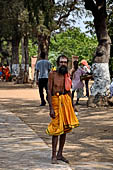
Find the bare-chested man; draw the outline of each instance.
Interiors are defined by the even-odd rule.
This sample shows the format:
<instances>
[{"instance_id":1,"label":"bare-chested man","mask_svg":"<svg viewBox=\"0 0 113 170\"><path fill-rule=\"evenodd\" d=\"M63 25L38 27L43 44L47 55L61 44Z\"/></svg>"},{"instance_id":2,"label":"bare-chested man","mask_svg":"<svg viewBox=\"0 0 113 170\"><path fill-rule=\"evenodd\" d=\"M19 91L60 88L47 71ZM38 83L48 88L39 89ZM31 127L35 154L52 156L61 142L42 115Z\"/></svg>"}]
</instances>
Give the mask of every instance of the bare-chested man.
<instances>
[{"instance_id":1,"label":"bare-chested man","mask_svg":"<svg viewBox=\"0 0 113 170\"><path fill-rule=\"evenodd\" d=\"M70 90L67 91L65 87L65 76L68 72L68 59L66 56L62 55L58 57L57 62L57 70L49 73L48 84L48 98L50 110L51 123L49 124L47 129L46 130L47 134L48 134L52 136L52 159L51 159L53 164L57 164L58 163L57 160L59 160L69 163L69 161L62 155L63 149L65 142L66 137L66 133L71 131L72 129L73 128L79 126L79 123L74 111L72 104L71 98L71 94ZM60 136L59 143L59 149L57 153L56 152L58 140L58 136Z\"/></svg>"}]
</instances>

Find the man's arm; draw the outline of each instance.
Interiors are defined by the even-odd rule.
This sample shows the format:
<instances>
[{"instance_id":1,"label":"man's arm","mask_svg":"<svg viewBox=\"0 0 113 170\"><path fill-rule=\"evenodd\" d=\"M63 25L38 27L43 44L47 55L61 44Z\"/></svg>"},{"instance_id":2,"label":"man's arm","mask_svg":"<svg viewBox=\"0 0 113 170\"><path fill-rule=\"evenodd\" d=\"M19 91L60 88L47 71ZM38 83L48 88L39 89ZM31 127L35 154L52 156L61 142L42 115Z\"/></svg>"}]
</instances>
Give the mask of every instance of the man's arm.
<instances>
[{"instance_id":1,"label":"man's arm","mask_svg":"<svg viewBox=\"0 0 113 170\"><path fill-rule=\"evenodd\" d=\"M68 94L70 97L72 102L72 94L71 91L68 91ZM73 102L72 103L73 108L74 107Z\"/></svg>"},{"instance_id":2,"label":"man's arm","mask_svg":"<svg viewBox=\"0 0 113 170\"><path fill-rule=\"evenodd\" d=\"M73 67L70 71L70 75L71 81L73 79L73 75L75 71L75 69Z\"/></svg>"},{"instance_id":3,"label":"man's arm","mask_svg":"<svg viewBox=\"0 0 113 170\"><path fill-rule=\"evenodd\" d=\"M48 74L51 70L51 63L49 61L48 66Z\"/></svg>"},{"instance_id":4,"label":"man's arm","mask_svg":"<svg viewBox=\"0 0 113 170\"><path fill-rule=\"evenodd\" d=\"M37 62L35 66L35 70L36 74L35 72L36 76L36 83L38 86L38 82L39 70L39 63Z\"/></svg>"},{"instance_id":5,"label":"man's arm","mask_svg":"<svg viewBox=\"0 0 113 170\"><path fill-rule=\"evenodd\" d=\"M48 82L48 100L50 112L50 117L55 118L55 115L54 110L52 106L52 96L53 82L53 72L51 72L49 73Z\"/></svg>"},{"instance_id":6,"label":"man's arm","mask_svg":"<svg viewBox=\"0 0 113 170\"><path fill-rule=\"evenodd\" d=\"M36 82L38 86L38 79L39 71L37 69L36 74Z\"/></svg>"},{"instance_id":7,"label":"man's arm","mask_svg":"<svg viewBox=\"0 0 113 170\"><path fill-rule=\"evenodd\" d=\"M78 110L75 104L72 102L72 105L75 112L78 112ZM68 94L71 98L71 102L72 100L72 94L70 90L68 93Z\"/></svg>"}]
</instances>

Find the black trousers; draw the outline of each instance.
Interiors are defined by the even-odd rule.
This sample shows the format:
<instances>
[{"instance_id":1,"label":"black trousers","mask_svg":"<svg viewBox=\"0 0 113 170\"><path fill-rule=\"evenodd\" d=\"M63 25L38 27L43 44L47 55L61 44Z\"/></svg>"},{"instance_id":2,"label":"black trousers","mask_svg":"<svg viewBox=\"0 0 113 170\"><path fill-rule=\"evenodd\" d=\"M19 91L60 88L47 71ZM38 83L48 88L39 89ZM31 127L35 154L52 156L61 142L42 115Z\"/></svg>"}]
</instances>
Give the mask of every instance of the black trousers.
<instances>
[{"instance_id":1,"label":"black trousers","mask_svg":"<svg viewBox=\"0 0 113 170\"><path fill-rule=\"evenodd\" d=\"M39 81L39 92L41 100L41 103L44 104L45 104L44 93L44 87L46 91L46 100L48 100L48 78L40 78Z\"/></svg>"},{"instance_id":2,"label":"black trousers","mask_svg":"<svg viewBox=\"0 0 113 170\"><path fill-rule=\"evenodd\" d=\"M86 92L86 96L89 97L89 87L88 86L89 80L85 80Z\"/></svg>"}]
</instances>

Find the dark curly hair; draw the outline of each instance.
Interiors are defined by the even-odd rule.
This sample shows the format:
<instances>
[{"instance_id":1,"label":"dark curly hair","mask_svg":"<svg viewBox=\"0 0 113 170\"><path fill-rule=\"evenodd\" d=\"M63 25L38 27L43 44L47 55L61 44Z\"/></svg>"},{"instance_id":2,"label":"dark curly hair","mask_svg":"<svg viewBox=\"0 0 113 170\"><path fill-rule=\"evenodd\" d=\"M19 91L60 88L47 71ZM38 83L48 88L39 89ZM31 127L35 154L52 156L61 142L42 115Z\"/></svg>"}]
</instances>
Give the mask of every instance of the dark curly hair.
<instances>
[{"instance_id":1,"label":"dark curly hair","mask_svg":"<svg viewBox=\"0 0 113 170\"><path fill-rule=\"evenodd\" d=\"M41 58L44 59L45 59L45 52L42 51L40 55Z\"/></svg>"},{"instance_id":2,"label":"dark curly hair","mask_svg":"<svg viewBox=\"0 0 113 170\"><path fill-rule=\"evenodd\" d=\"M73 63L75 70L79 69L78 68L78 61L75 60Z\"/></svg>"}]
</instances>

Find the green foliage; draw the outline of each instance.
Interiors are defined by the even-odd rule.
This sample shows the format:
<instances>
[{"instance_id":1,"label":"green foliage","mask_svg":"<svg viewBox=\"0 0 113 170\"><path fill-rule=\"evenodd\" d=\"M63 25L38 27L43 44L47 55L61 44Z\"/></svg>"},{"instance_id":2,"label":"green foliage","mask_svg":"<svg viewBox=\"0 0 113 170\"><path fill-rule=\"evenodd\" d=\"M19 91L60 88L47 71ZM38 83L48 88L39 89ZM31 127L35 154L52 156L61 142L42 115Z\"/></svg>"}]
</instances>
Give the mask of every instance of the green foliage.
<instances>
[{"instance_id":1,"label":"green foliage","mask_svg":"<svg viewBox=\"0 0 113 170\"><path fill-rule=\"evenodd\" d=\"M50 50L48 58L50 62L51 62L53 66L56 66L56 63L57 57L61 54L55 51L52 51Z\"/></svg>"},{"instance_id":2,"label":"green foliage","mask_svg":"<svg viewBox=\"0 0 113 170\"><path fill-rule=\"evenodd\" d=\"M24 0L25 7L28 9L29 15L29 20L33 25L34 23L38 25L39 23L40 25L40 14L39 16L40 11L43 11L44 19L44 24L48 29L50 25L48 24L51 23L53 20L54 13L53 2L49 0L44 1L46 0L37 0L39 1L34 0L30 1L32 0Z\"/></svg>"},{"instance_id":3,"label":"green foliage","mask_svg":"<svg viewBox=\"0 0 113 170\"><path fill-rule=\"evenodd\" d=\"M0 0L0 26L1 24L0 33L0 37L4 37L6 39L10 39L13 34L16 34L14 33L18 31L14 31L18 29L18 23L19 25L18 18L19 14L23 11L23 2L22 0L18 1L20 0L14 0L16 1L12 0L10 1L6 0L2 1L4 0Z\"/></svg>"},{"instance_id":4,"label":"green foliage","mask_svg":"<svg viewBox=\"0 0 113 170\"><path fill-rule=\"evenodd\" d=\"M70 58L72 58L72 55L79 56L79 60L84 59L86 59L90 64L92 61L93 55L95 51L97 46L97 42L96 37L90 37L85 35L85 33L81 33L79 28L74 28L76 29L69 29L66 31L59 34L56 34L56 36L51 38L51 42L49 56L50 61L54 64L56 59L56 55L63 54L67 55Z\"/></svg>"},{"instance_id":5,"label":"green foliage","mask_svg":"<svg viewBox=\"0 0 113 170\"><path fill-rule=\"evenodd\" d=\"M32 40L29 40L28 46L29 54L30 58L32 56L36 56L37 54L37 44L33 43Z\"/></svg>"}]
</instances>

